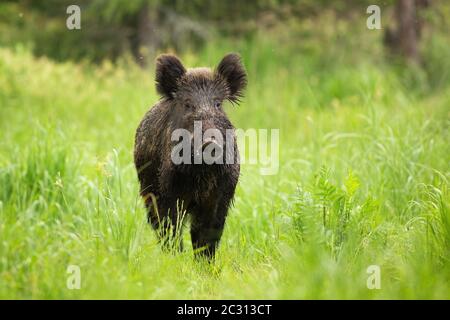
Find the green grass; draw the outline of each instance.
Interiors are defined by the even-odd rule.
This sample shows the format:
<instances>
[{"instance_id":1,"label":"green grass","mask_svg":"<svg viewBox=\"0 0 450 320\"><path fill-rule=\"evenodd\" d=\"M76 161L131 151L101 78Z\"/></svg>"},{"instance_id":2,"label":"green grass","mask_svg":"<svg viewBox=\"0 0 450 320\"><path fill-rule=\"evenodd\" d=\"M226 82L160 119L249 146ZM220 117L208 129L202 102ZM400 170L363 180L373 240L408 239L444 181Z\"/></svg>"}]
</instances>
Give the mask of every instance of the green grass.
<instances>
[{"instance_id":1,"label":"green grass","mask_svg":"<svg viewBox=\"0 0 450 320\"><path fill-rule=\"evenodd\" d=\"M249 84L246 97L240 107L227 106L227 110L235 125L241 128L280 128L280 170L276 176L260 176L257 166L243 165L234 205L230 213L215 265L195 262L190 244L182 254L162 253L151 229L145 222L145 211L138 195L138 184L132 160L134 132L141 117L158 98L154 89L152 70L141 70L124 60L117 65L56 64L43 58L33 58L24 48L0 49L0 298L131 298L234 299L238 298L299 299L308 298L371 299L450 298L449 128L450 82L444 73L433 79L428 72L446 60L432 61L431 69L413 70L387 64L381 57L378 36L361 37L358 45L322 37L336 37L325 30L320 40L331 44L328 50L320 50L320 43L308 38L300 45L284 42L282 33L278 43L260 36L245 41L212 43L197 54L187 54L183 57L187 66L214 65L228 51L241 51L249 73ZM66 285L68 265L78 265L81 269L81 290L69 290ZM366 286L369 265L379 265L381 269L381 290L369 290ZM348 46L361 49L348 55Z\"/></svg>"}]
</instances>

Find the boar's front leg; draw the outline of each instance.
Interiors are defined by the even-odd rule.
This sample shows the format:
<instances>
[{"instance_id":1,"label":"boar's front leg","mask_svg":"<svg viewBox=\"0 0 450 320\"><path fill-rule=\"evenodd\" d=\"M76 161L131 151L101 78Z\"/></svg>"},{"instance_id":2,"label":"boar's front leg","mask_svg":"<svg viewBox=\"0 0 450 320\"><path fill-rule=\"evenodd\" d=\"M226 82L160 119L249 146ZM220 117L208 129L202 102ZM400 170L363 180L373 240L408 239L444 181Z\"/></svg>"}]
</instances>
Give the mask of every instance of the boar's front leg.
<instances>
[{"instance_id":1,"label":"boar's front leg","mask_svg":"<svg viewBox=\"0 0 450 320\"><path fill-rule=\"evenodd\" d=\"M178 207L176 199L160 198L157 204L158 211L153 204L148 206L148 220L157 234L158 240L161 243L163 250L168 251L174 250L179 251L183 251L182 234L183 222L184 218L182 208Z\"/></svg>"},{"instance_id":2,"label":"boar's front leg","mask_svg":"<svg viewBox=\"0 0 450 320\"><path fill-rule=\"evenodd\" d=\"M206 204L197 207L192 214L191 235L192 244L196 257L203 257L209 260L213 259L220 240L222 235L226 217L229 205L228 201L222 201L218 203Z\"/></svg>"}]
</instances>

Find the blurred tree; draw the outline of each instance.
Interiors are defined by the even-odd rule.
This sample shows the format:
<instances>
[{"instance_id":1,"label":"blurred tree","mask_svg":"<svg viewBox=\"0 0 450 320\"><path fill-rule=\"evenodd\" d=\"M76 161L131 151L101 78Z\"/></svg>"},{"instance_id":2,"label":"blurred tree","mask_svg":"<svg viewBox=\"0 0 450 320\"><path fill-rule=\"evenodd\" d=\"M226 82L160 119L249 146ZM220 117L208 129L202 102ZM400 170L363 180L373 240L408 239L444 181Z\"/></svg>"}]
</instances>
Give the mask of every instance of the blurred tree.
<instances>
[{"instance_id":1,"label":"blurred tree","mask_svg":"<svg viewBox=\"0 0 450 320\"><path fill-rule=\"evenodd\" d=\"M394 13L396 24L395 28L387 28L385 34L385 43L392 53L403 55L408 61L419 64L421 61L419 50L419 44L423 23L418 13L418 9L428 7L430 4L430 0L397 0L394 11Z\"/></svg>"},{"instance_id":2,"label":"blurred tree","mask_svg":"<svg viewBox=\"0 0 450 320\"><path fill-rule=\"evenodd\" d=\"M98 61L105 59L113 60L129 51L141 66L147 65L157 52L165 50L180 51L190 49L196 50L214 35L231 38L249 36L260 29L269 28L275 24L298 20L331 11L340 19L350 17L355 14L364 15L367 7L373 0L338 0L331 2L327 0L254 0L250 1L234 0L223 1L205 0L132 0L75 0L76 4L81 7L81 30L68 30L65 25L67 7L75 2L72 0L0 0L0 44L23 43L30 43L35 54L48 56L58 60L68 59ZM422 22L417 12L420 8L428 6L431 0L383 0L379 4L387 8L394 4L395 25L385 31L385 43L389 50L416 62L420 61L418 46Z\"/></svg>"}]
</instances>

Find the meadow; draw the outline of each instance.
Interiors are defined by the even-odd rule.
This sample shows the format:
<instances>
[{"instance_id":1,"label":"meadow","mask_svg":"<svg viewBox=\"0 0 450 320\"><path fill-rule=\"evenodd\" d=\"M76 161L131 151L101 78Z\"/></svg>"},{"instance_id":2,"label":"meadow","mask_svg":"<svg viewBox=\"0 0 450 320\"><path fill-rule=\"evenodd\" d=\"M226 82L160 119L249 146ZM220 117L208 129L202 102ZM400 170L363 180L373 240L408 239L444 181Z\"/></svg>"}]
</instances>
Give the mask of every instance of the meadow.
<instances>
[{"instance_id":1,"label":"meadow","mask_svg":"<svg viewBox=\"0 0 450 320\"><path fill-rule=\"evenodd\" d=\"M425 299L450 299L450 235L449 160L450 88L448 35L437 34L427 43L426 68L397 65L384 55L379 32L366 32L346 37L356 26L327 21L320 33L306 20L300 29L257 35L250 39L213 41L198 52L184 53L181 57L186 66L215 66L226 52L235 51L241 54L249 76L249 84L241 106L225 106L236 128L280 129L280 166L277 175L263 176L256 165L243 165L233 208L229 215L216 262L212 264L194 260L187 230L185 251L178 254L162 252L151 229L147 224L144 206L138 194L138 183L132 157L135 130L143 114L158 100L153 81L153 67L142 70L125 57L115 64L106 61L101 64L58 62L32 56L26 47L0 48L0 298L17 299L131 299ZM71 291L67 286L69 265L80 266L82 287ZM367 268L372 265L380 266L381 289L369 289Z\"/></svg>"}]
</instances>

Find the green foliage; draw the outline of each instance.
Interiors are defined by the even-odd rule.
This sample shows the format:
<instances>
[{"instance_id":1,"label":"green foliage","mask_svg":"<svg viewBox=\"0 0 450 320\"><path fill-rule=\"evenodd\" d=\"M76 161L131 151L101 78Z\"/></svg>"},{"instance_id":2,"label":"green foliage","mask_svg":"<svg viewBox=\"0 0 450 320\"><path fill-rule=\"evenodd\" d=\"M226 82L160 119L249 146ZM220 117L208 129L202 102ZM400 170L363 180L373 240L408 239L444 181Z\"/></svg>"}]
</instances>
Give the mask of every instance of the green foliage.
<instances>
[{"instance_id":1,"label":"green foliage","mask_svg":"<svg viewBox=\"0 0 450 320\"><path fill-rule=\"evenodd\" d=\"M51 62L48 58L34 58L29 50L19 45L12 49L0 49L0 298L209 298L215 299L238 298L369 298L450 298L450 211L448 154L450 83L447 77L442 77L437 87L432 86L434 77L421 77L421 82L405 81L401 67L391 65L380 57L379 33L353 32L342 41L335 40L355 27L335 21L330 14L315 20L306 20L292 29L275 28L240 40L226 38L210 42L200 51L181 54L186 66L215 65L229 51L240 51L249 74L249 87L240 107L225 106L234 124L240 128L280 128L280 170L276 176L261 176L257 166L243 165L234 205L230 213L215 266L194 261L191 247L177 255L162 252L146 219L145 209L138 195L138 183L132 160L134 133L140 118L158 98L150 71L141 69L124 57L114 65L108 60L99 65ZM380 265L382 278L380 291L366 289L367 266ZM81 290L67 290L67 267L73 264L81 267ZM447 49L438 44L430 61L437 64L441 59L437 53ZM437 34L436 42L443 43L445 34ZM185 242L189 244L189 234L185 231ZM315 23L324 27L316 31Z\"/></svg>"},{"instance_id":2,"label":"green foliage","mask_svg":"<svg viewBox=\"0 0 450 320\"><path fill-rule=\"evenodd\" d=\"M66 29L67 7L73 3L69 0L11 0L0 3L0 45L4 46L25 45L30 47L34 54L39 56L43 55L59 61L72 60L79 61L85 60L97 62L107 59L114 61L123 55L132 54L139 61L141 55L152 61L155 49L160 51L173 50L184 52L200 49L216 38L226 36L232 38L252 38L257 32L265 33L280 25L285 26L285 30L302 29L299 39L285 39L291 43L302 43L308 35L320 35L322 28L350 26L367 17L366 8L373 3L368 0L340 0L331 2L326 0L266 0L244 1L239 0L223 1L200 0L190 1L166 0L80 0L76 3L81 7L81 20L82 30L70 30ZM450 19L448 5L442 0L434 2L430 9L424 10L423 15L426 22L426 31L423 52L435 61L446 62L439 53L445 46L446 42L428 36L436 32L445 33ZM395 0L381 2L383 26L393 25L391 10ZM427 77L436 77L435 81L440 81L437 73L440 63L433 63L428 65ZM342 32L331 32L337 41L349 41L352 37L342 37ZM331 19L320 24L310 18L329 15ZM305 30L303 20L309 20L311 30ZM324 68L336 60L325 61ZM308 48L320 51L321 47ZM323 38L323 45L328 45ZM382 42L380 36L377 41Z\"/></svg>"}]
</instances>

